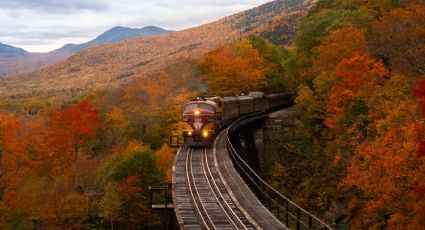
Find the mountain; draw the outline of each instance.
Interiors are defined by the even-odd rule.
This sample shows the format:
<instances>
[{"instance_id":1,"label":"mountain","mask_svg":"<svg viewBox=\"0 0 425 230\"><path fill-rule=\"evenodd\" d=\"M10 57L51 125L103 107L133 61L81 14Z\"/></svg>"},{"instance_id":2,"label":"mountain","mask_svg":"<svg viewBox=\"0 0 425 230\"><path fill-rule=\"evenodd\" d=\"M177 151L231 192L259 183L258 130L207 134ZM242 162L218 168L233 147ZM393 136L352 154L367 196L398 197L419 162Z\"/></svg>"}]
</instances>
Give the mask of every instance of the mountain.
<instances>
[{"instance_id":1,"label":"mountain","mask_svg":"<svg viewBox=\"0 0 425 230\"><path fill-rule=\"evenodd\" d=\"M174 31L162 29L158 27L152 26L148 26L140 29L136 28L132 28L117 26L103 33L94 39L88 42L80 44L68 44L57 50L53 51L54 52L76 53L77 52L84 49L95 45L109 43L123 40L136 37L154 36L168 33Z\"/></svg>"},{"instance_id":2,"label":"mountain","mask_svg":"<svg viewBox=\"0 0 425 230\"><path fill-rule=\"evenodd\" d=\"M9 45L1 43L0 44L0 58L10 58L21 57L27 55L28 53L26 50Z\"/></svg>"},{"instance_id":3,"label":"mountain","mask_svg":"<svg viewBox=\"0 0 425 230\"><path fill-rule=\"evenodd\" d=\"M195 66L196 60L209 51L219 46L232 43L238 40L256 34L263 35L282 44L291 44L301 20L306 14L313 0L276 0L257 7L198 27L152 37L137 38L114 43L97 45L81 51L64 61L48 68L26 74L0 79L0 97L7 97L15 99L37 97L65 97L82 95L91 90L101 89L107 87L119 87L126 84L131 79L138 78L142 79L154 76L160 71L168 68L181 69L180 76L187 74L194 69L187 65Z\"/></svg>"},{"instance_id":4,"label":"mountain","mask_svg":"<svg viewBox=\"0 0 425 230\"><path fill-rule=\"evenodd\" d=\"M28 52L23 49L0 43L0 77L2 77L16 74L33 71L59 62L80 51L95 45L115 42L137 37L153 36L168 33L172 31L153 26L149 26L142 28L132 28L117 26L103 33L94 39L82 44L68 44L56 50L46 53L36 53Z\"/></svg>"}]
</instances>

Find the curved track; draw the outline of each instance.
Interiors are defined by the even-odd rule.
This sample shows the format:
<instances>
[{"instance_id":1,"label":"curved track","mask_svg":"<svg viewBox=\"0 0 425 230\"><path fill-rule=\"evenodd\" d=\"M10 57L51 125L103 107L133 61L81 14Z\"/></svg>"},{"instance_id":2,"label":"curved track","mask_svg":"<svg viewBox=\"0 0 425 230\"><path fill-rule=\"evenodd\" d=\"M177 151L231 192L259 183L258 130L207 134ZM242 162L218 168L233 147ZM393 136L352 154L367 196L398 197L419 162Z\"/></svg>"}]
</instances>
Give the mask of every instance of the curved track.
<instances>
[{"instance_id":1,"label":"curved track","mask_svg":"<svg viewBox=\"0 0 425 230\"><path fill-rule=\"evenodd\" d=\"M223 183L217 173L217 169L215 168L214 157L207 148L187 148L185 154L185 168L186 174L185 179L188 191L188 197L196 212L195 213L198 218L200 227L206 229L255 229L255 228L235 205L229 195Z\"/></svg>"},{"instance_id":2,"label":"curved track","mask_svg":"<svg viewBox=\"0 0 425 230\"><path fill-rule=\"evenodd\" d=\"M227 128L219 134L211 148L193 148L182 146L178 152L173 167L173 201L177 223L180 229L287 229L284 225L275 218L261 203L244 183L233 167L230 157L227 152L225 139L227 132Z\"/></svg>"}]
</instances>

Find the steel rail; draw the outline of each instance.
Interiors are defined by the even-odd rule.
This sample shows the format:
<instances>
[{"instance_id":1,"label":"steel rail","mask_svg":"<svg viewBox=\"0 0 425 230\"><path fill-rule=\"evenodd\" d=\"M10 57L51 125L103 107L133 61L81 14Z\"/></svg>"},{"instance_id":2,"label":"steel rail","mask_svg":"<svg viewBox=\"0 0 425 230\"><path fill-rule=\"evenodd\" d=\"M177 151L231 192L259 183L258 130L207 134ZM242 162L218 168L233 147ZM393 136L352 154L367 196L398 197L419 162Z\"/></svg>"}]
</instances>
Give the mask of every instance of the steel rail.
<instances>
[{"instance_id":1,"label":"steel rail","mask_svg":"<svg viewBox=\"0 0 425 230\"><path fill-rule=\"evenodd\" d=\"M186 177L190 194L198 214L201 219L202 223L206 229L210 229L210 227L206 219L205 221L204 215L208 220L208 221L213 228L214 229L216 228L215 227L211 219L201 201L199 193L196 187L196 184L194 178L193 172L192 155L193 149L189 147L186 157L186 165L185 163L186 171ZM203 212L201 212L201 207L203 210ZM198 206L198 200L200 204ZM192 184L193 182L193 186L192 188Z\"/></svg>"},{"instance_id":2,"label":"steel rail","mask_svg":"<svg viewBox=\"0 0 425 230\"><path fill-rule=\"evenodd\" d=\"M236 229L248 229L242 221L236 214L232 209L228 203L226 201L219 189L217 184L214 180L208 161L206 149L204 149L203 154L204 152L203 159L203 166L205 174L207 178L208 183L210 187L213 192L216 199L220 205L222 209L232 224ZM234 223L233 219L235 219L238 223ZM228 214L230 214L235 218L233 218Z\"/></svg>"}]
</instances>

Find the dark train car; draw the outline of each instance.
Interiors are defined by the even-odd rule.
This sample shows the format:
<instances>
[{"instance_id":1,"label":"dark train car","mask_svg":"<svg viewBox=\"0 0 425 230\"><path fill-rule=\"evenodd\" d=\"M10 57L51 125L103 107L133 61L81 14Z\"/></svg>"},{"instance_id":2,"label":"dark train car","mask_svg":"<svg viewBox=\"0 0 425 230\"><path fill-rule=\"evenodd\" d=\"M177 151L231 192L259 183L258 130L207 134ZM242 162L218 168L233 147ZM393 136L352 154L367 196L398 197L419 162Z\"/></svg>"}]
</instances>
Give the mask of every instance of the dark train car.
<instances>
[{"instance_id":1,"label":"dark train car","mask_svg":"<svg viewBox=\"0 0 425 230\"><path fill-rule=\"evenodd\" d=\"M223 125L227 125L229 122L237 117L238 117L239 113L238 108L238 102L236 97L224 97L222 98L223 106Z\"/></svg>"},{"instance_id":2,"label":"dark train car","mask_svg":"<svg viewBox=\"0 0 425 230\"><path fill-rule=\"evenodd\" d=\"M244 96L239 96L237 97L238 105L238 114L239 116L248 114L254 112L254 100L252 97Z\"/></svg>"},{"instance_id":3,"label":"dark train car","mask_svg":"<svg viewBox=\"0 0 425 230\"><path fill-rule=\"evenodd\" d=\"M270 108L269 100L263 92L250 92L248 95L248 96L253 98L254 100L254 112L265 112L269 110Z\"/></svg>"},{"instance_id":4,"label":"dark train car","mask_svg":"<svg viewBox=\"0 0 425 230\"><path fill-rule=\"evenodd\" d=\"M185 105L183 109L183 134L184 142L190 146L210 146L211 142L215 136L216 132L216 103L212 101L202 100L195 100Z\"/></svg>"},{"instance_id":5,"label":"dark train car","mask_svg":"<svg viewBox=\"0 0 425 230\"><path fill-rule=\"evenodd\" d=\"M292 105L293 103L293 94L291 93L280 93L282 94L277 94L278 96L275 102L274 103L274 108L281 108Z\"/></svg>"},{"instance_id":6,"label":"dark train car","mask_svg":"<svg viewBox=\"0 0 425 230\"><path fill-rule=\"evenodd\" d=\"M282 101L285 100L285 94L270 94L265 97L268 99L270 106L270 108L277 108L281 106L286 102Z\"/></svg>"}]
</instances>

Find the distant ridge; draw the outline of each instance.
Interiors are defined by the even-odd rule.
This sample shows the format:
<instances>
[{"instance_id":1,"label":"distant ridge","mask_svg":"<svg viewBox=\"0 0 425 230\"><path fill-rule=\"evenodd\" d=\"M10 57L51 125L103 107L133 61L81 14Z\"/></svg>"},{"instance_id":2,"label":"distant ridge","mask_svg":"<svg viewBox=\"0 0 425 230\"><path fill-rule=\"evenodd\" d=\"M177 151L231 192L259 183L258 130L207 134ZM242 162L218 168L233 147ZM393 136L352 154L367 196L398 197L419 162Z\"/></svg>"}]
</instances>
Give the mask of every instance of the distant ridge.
<instances>
[{"instance_id":1,"label":"distant ridge","mask_svg":"<svg viewBox=\"0 0 425 230\"><path fill-rule=\"evenodd\" d=\"M110 43L138 37L161 35L172 31L153 26L149 26L141 28L132 28L117 26L103 33L94 39L82 44L68 44L56 50L46 53L34 53L26 51L23 49L0 43L0 77L3 77L16 74L28 72L43 68L61 61L74 54L80 51L95 45Z\"/></svg>"},{"instance_id":2,"label":"distant ridge","mask_svg":"<svg viewBox=\"0 0 425 230\"><path fill-rule=\"evenodd\" d=\"M4 44L0 42L0 58L10 58L21 57L27 55L28 53L27 51L21 48L18 48L10 45Z\"/></svg>"},{"instance_id":3,"label":"distant ridge","mask_svg":"<svg viewBox=\"0 0 425 230\"><path fill-rule=\"evenodd\" d=\"M167 30L157 27L153 26L149 26L141 28L133 28L118 26L116 26L105 32L100 35L94 39L82 44L68 44L52 52L62 52L75 53L86 48L96 45L101 44L109 43L123 40L131 38L139 37L152 36L159 35L167 33L172 32L171 30Z\"/></svg>"}]
</instances>

